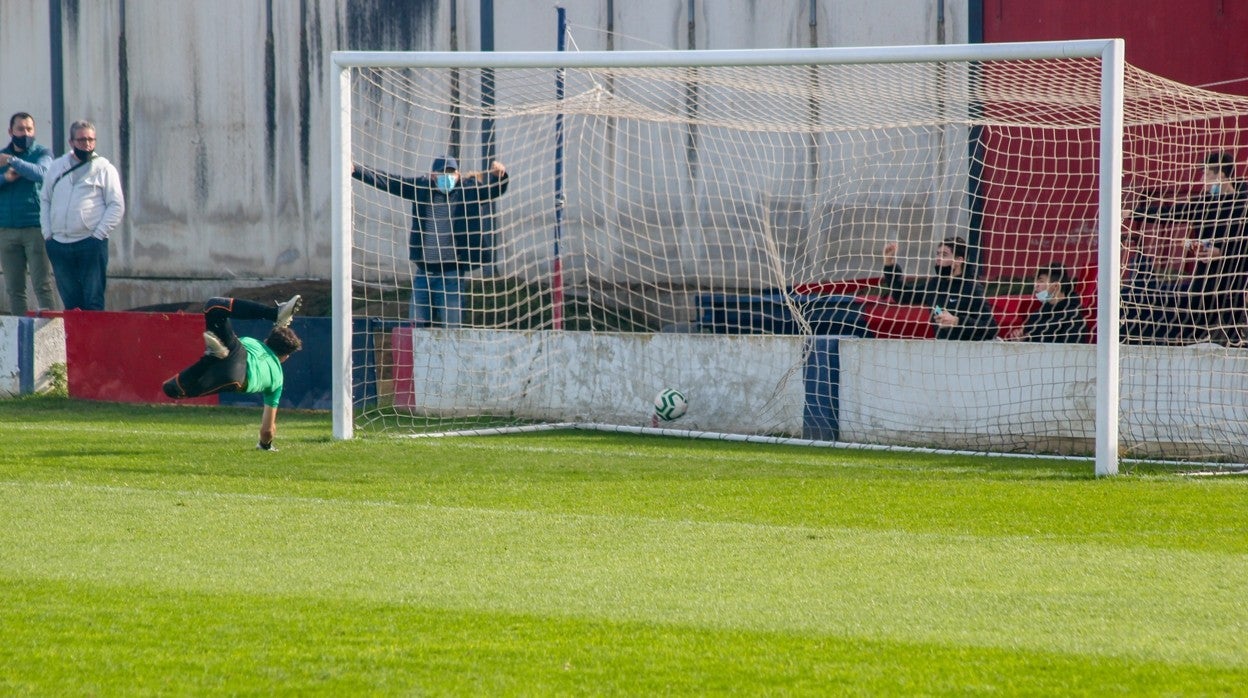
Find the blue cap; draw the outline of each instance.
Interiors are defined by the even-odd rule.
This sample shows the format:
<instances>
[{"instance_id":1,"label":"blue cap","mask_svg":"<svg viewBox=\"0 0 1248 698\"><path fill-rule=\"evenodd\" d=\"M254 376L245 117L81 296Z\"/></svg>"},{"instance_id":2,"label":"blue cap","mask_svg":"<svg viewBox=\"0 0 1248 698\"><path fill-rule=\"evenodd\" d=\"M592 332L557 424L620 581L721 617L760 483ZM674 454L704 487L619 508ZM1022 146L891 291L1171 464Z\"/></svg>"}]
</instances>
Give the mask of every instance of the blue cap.
<instances>
[{"instance_id":1,"label":"blue cap","mask_svg":"<svg viewBox=\"0 0 1248 698\"><path fill-rule=\"evenodd\" d=\"M456 159L448 155L436 158L433 162L431 172L458 171L458 165Z\"/></svg>"}]
</instances>

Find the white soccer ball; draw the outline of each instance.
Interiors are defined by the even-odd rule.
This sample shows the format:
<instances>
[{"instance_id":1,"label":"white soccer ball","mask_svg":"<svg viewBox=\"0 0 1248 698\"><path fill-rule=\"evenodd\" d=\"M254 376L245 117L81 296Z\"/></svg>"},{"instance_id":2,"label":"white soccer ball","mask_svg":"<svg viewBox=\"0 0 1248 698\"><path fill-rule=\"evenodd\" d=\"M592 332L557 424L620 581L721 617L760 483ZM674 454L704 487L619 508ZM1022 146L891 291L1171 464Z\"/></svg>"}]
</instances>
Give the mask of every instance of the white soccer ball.
<instances>
[{"instance_id":1,"label":"white soccer ball","mask_svg":"<svg viewBox=\"0 0 1248 698\"><path fill-rule=\"evenodd\" d=\"M668 388L659 392L654 399L655 415L663 421L671 421L677 419L687 413L688 403L684 395L675 389Z\"/></svg>"}]
</instances>

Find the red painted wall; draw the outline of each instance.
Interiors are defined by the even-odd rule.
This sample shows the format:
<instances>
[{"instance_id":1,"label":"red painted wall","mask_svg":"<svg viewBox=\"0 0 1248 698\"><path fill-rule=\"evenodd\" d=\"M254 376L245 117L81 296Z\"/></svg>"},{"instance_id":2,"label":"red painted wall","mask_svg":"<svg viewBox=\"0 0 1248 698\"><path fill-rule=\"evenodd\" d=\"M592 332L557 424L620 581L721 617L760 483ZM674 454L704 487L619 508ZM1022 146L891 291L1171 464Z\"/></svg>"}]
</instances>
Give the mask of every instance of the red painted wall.
<instances>
[{"instance_id":1,"label":"red painted wall","mask_svg":"<svg viewBox=\"0 0 1248 698\"><path fill-rule=\"evenodd\" d=\"M969 0L982 3L984 42L995 42L1114 38L1124 38L1127 62L1145 70L1182 83L1199 86L1231 80L1237 81L1207 88L1219 92L1248 95L1248 1L1235 0Z\"/></svg>"},{"instance_id":2,"label":"red painted wall","mask_svg":"<svg viewBox=\"0 0 1248 698\"><path fill-rule=\"evenodd\" d=\"M65 326L69 394L73 398L120 402L175 402L165 396L162 389L163 382L197 360L203 353L203 317L199 314L175 314L67 311L63 315ZM196 404L217 404L220 399L216 396L181 401Z\"/></svg>"},{"instance_id":3,"label":"red painted wall","mask_svg":"<svg viewBox=\"0 0 1248 698\"><path fill-rule=\"evenodd\" d=\"M1242 0L970 0L982 3L983 40L989 42L1124 38L1127 63L1171 80L1229 94L1248 95L1248 1ZM1075 135L1038 129L989 127L983 133L985 210L981 231L983 272L987 277L1026 276L1040 264L1062 260L1084 279L1094 274L1096 253L1095 200L1097 144L1090 134ZM1244 173L1247 117L1211 121L1186 131L1182 129L1127 129L1124 193L1128 207L1144 192L1157 192L1167 197L1182 196L1199 181L1201 158L1211 151L1233 151ZM1150 247L1168 247L1172 236L1183 237L1184 229L1150 237Z\"/></svg>"}]
</instances>

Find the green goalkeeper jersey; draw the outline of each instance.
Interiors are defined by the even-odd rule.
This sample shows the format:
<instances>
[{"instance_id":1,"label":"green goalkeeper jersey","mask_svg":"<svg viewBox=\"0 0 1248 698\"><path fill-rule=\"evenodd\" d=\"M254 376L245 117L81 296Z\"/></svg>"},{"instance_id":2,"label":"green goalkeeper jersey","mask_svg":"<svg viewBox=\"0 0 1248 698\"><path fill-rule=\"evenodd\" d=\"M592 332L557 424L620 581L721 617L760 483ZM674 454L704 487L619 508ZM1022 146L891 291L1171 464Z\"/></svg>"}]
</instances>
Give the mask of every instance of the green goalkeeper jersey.
<instances>
[{"instance_id":1,"label":"green goalkeeper jersey","mask_svg":"<svg viewBox=\"0 0 1248 698\"><path fill-rule=\"evenodd\" d=\"M281 362L275 353L261 341L248 337L241 337L239 340L247 352L247 379L245 393L262 393L264 405L275 408L279 405L284 383L284 375Z\"/></svg>"}]
</instances>

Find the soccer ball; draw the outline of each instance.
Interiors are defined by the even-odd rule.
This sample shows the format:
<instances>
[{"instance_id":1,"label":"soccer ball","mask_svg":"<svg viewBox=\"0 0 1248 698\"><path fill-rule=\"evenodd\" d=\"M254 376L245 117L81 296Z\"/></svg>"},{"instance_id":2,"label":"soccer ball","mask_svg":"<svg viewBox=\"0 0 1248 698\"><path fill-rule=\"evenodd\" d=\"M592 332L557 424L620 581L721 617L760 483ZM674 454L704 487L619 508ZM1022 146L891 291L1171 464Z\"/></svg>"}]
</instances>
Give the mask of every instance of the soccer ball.
<instances>
[{"instance_id":1,"label":"soccer ball","mask_svg":"<svg viewBox=\"0 0 1248 698\"><path fill-rule=\"evenodd\" d=\"M671 421L679 418L687 412L688 403L684 395L680 391L668 388L659 392L654 399L655 415L663 421Z\"/></svg>"}]
</instances>

